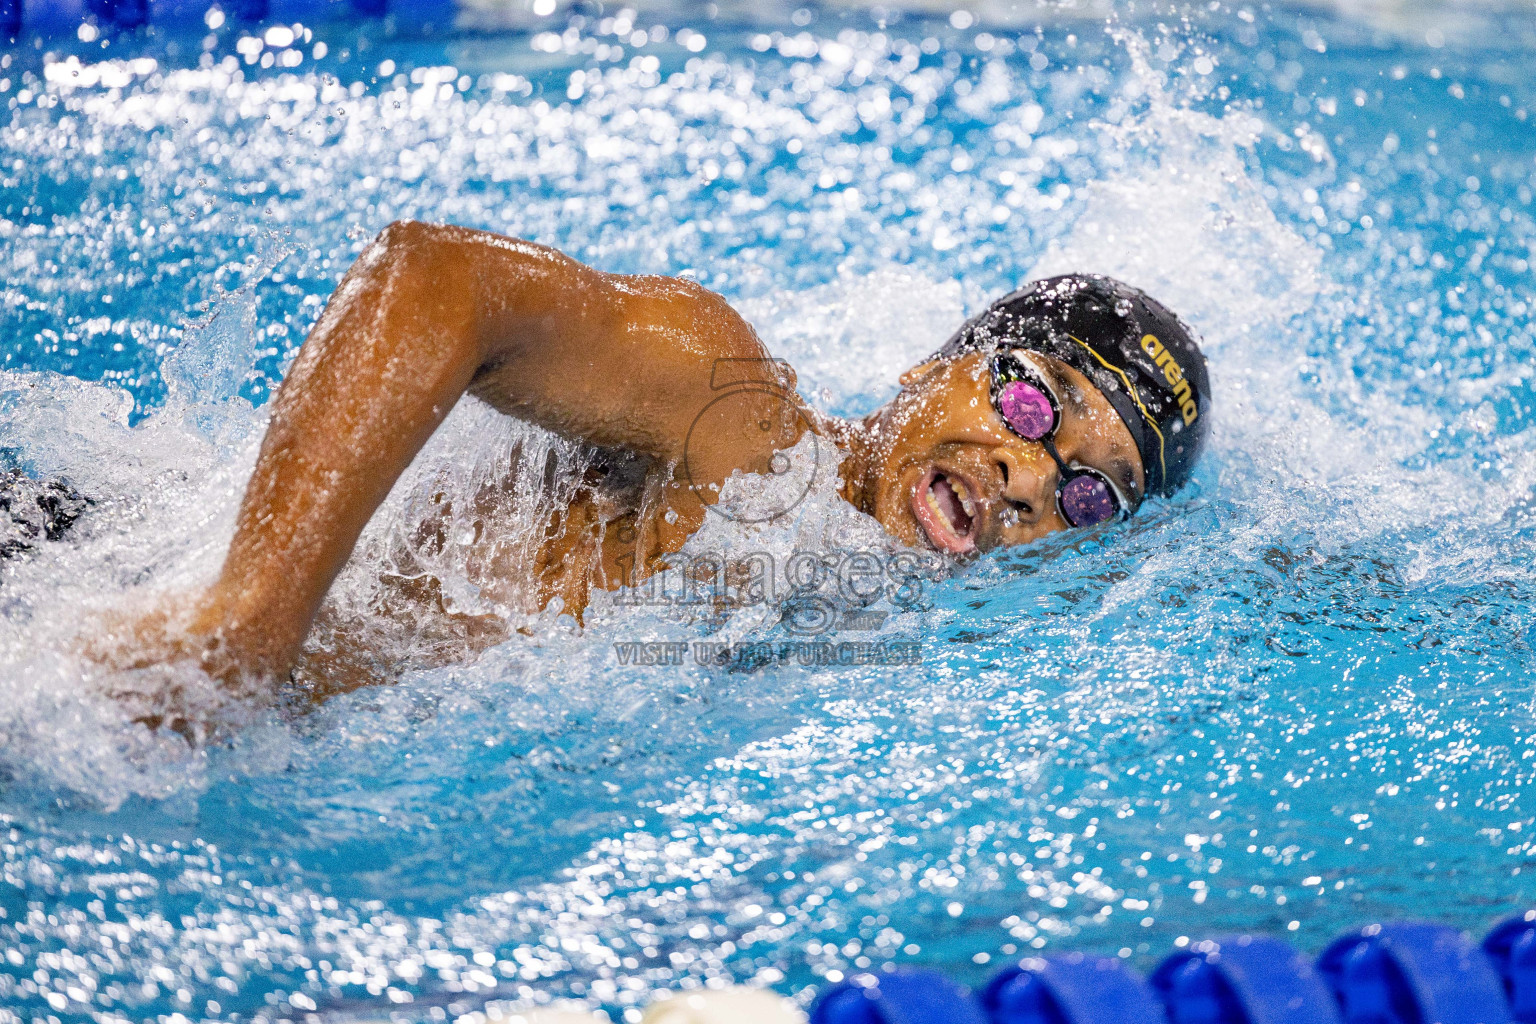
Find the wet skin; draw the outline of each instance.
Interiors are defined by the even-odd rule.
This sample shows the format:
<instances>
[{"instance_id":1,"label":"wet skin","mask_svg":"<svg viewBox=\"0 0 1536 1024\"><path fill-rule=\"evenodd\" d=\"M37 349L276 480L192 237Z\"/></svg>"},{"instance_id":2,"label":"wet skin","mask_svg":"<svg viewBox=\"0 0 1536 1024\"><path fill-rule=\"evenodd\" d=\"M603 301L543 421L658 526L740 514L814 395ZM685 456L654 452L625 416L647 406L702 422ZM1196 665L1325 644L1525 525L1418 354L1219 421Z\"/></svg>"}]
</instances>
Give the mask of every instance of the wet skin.
<instances>
[{"instance_id":1,"label":"wet skin","mask_svg":"<svg viewBox=\"0 0 1536 1024\"><path fill-rule=\"evenodd\" d=\"M1030 541L1067 527L1055 504L1058 469L1042 446L1011 433L990 402L988 360L979 352L910 369L896 398L864 421L833 420L805 406L794 391L794 372L771 358L751 327L719 296L687 280L600 273L545 247L470 229L402 222L385 229L349 270L306 340L274 401L272 415L219 578L205 592L117 623L87 646L105 662L134 667L191 659L215 677L260 694L297 665L329 589L393 484L461 396L469 393L509 415L630 458L644 470L644 486L627 509L583 496L547 536L535 592L539 605L558 597L579 616L591 587L616 588L660 567L703 522L707 505L733 472L767 473L776 453L797 443L809 428L845 450L840 493L899 540L959 555ZM1063 409L1055 443L1066 462L1100 469L1134 502L1143 487L1142 467L1129 433L1101 393L1071 367L1038 355L1032 358ZM467 650L493 642L503 628L458 615ZM720 367L751 385L743 398L720 402ZM411 599L441 605L429 580Z\"/></svg>"}]
</instances>

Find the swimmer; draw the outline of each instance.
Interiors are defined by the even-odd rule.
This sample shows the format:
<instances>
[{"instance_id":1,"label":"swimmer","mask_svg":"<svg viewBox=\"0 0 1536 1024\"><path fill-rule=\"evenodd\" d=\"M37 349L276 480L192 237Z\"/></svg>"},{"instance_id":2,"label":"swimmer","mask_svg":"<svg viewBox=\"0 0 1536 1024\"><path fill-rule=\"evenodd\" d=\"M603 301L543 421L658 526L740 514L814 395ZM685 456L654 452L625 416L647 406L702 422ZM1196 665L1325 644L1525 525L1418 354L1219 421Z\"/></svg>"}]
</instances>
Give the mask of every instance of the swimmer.
<instances>
[{"instance_id":1,"label":"swimmer","mask_svg":"<svg viewBox=\"0 0 1536 1024\"><path fill-rule=\"evenodd\" d=\"M1172 493L1188 478L1208 432L1210 395L1205 361L1190 331L1166 308L1134 288L1102 276L1072 275L1028 284L970 320L929 359L905 372L897 396L863 421L833 420L796 396L794 371L768 353L752 328L723 298L686 279L601 273L544 246L474 230L410 222L388 227L349 269L301 349L278 393L221 574L183 613L150 615L130 630L132 655L109 660L141 666L160 659L195 658L213 677L269 689L307 657L318 664L329 654L304 651L325 598L375 510L433 432L464 395L599 451L588 481L545 531L532 586L539 607L557 598L579 618L593 587L615 589L659 570L698 528L731 475L769 473L777 456L812 430L842 450L839 494L900 541L960 558L1129 515L1150 495ZM486 617L449 615L447 635L472 649L506 634ZM415 580L411 598L446 611L432 581Z\"/></svg>"}]
</instances>

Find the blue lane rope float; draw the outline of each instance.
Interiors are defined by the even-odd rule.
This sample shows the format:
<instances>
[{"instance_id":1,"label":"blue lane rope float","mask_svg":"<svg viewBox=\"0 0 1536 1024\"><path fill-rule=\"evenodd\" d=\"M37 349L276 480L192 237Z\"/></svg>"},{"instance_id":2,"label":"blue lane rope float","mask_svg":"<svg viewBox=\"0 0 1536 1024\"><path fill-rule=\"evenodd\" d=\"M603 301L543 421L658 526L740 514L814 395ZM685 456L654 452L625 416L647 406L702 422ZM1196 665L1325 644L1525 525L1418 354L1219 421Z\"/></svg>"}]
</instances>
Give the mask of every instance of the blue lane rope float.
<instances>
[{"instance_id":1,"label":"blue lane rope float","mask_svg":"<svg viewBox=\"0 0 1536 1024\"><path fill-rule=\"evenodd\" d=\"M1462 932L1443 925L1424 923L1398 923L1370 926L1334 941L1318 959L1318 966L1342 1008L1346 1024L1437 1022L1441 1024L1512 1024L1502 985L1492 962Z\"/></svg>"},{"instance_id":2,"label":"blue lane rope float","mask_svg":"<svg viewBox=\"0 0 1536 1024\"><path fill-rule=\"evenodd\" d=\"M1144 982L1115 958L1070 954L1048 958L1030 958L999 971L981 993L980 1002L990 1024L1077 1024L1083 1022L1122 1020L1156 1021L1161 1013L1156 995Z\"/></svg>"},{"instance_id":3,"label":"blue lane rope float","mask_svg":"<svg viewBox=\"0 0 1536 1024\"><path fill-rule=\"evenodd\" d=\"M1503 984L1513 1018L1520 1024L1536 1024L1536 909L1507 919L1494 928L1485 939L1481 948L1494 966Z\"/></svg>"},{"instance_id":4,"label":"blue lane rope float","mask_svg":"<svg viewBox=\"0 0 1536 1024\"><path fill-rule=\"evenodd\" d=\"M205 31L205 18L209 10L217 7L233 25L258 26L273 16L272 0L207 0L201 3L178 0L0 0L0 43L21 39L22 33L44 37L76 34L82 20L104 31L132 31L153 23L169 30ZM452 0L348 0L342 5L333 0L284 0L278 6L279 21L333 19L339 10L349 9L356 18L371 19L394 15L413 21L427 21L452 16Z\"/></svg>"},{"instance_id":5,"label":"blue lane rope float","mask_svg":"<svg viewBox=\"0 0 1536 1024\"><path fill-rule=\"evenodd\" d=\"M1171 1024L1341 1024L1339 1009L1321 975L1292 947L1278 939L1247 935L1195 943L1186 951L1173 954L1162 962L1150 978L1151 984L1161 997Z\"/></svg>"},{"instance_id":6,"label":"blue lane rope float","mask_svg":"<svg viewBox=\"0 0 1536 1024\"><path fill-rule=\"evenodd\" d=\"M1418 922L1371 925L1335 939L1313 963L1281 940L1262 936L1241 936L1196 942L1164 959L1145 982L1116 959L1079 954L1024 958L1000 970L979 993L971 994L935 972L907 970L859 975L827 988L811 1008L810 1024L1536 1024L1536 914L1536 909L1501 921L1478 947L1467 935L1449 926Z\"/></svg>"},{"instance_id":7,"label":"blue lane rope float","mask_svg":"<svg viewBox=\"0 0 1536 1024\"><path fill-rule=\"evenodd\" d=\"M862 974L835 985L824 993L813 1007L810 1016L810 1024L989 1024L981 1009L966 992L941 975L926 971L898 971L878 974Z\"/></svg>"}]
</instances>

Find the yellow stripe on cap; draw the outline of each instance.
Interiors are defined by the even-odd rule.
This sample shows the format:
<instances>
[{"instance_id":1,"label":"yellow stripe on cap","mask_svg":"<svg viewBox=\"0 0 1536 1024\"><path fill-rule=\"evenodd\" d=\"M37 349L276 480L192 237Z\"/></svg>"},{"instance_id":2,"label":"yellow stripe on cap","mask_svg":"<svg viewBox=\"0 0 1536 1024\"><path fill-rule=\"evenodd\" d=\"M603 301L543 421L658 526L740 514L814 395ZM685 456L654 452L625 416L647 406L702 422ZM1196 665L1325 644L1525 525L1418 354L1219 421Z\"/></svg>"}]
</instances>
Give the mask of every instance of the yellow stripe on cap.
<instances>
[{"instance_id":1,"label":"yellow stripe on cap","mask_svg":"<svg viewBox=\"0 0 1536 1024\"><path fill-rule=\"evenodd\" d=\"M1118 374L1125 384L1127 392L1135 403L1147 424L1157 435L1159 442L1159 457L1162 473L1161 482L1166 482L1167 476L1165 453L1165 439L1160 429L1143 404L1136 390L1123 370L1109 362L1092 347L1080 339L1069 334L1069 338L1081 346L1106 368Z\"/></svg>"}]
</instances>

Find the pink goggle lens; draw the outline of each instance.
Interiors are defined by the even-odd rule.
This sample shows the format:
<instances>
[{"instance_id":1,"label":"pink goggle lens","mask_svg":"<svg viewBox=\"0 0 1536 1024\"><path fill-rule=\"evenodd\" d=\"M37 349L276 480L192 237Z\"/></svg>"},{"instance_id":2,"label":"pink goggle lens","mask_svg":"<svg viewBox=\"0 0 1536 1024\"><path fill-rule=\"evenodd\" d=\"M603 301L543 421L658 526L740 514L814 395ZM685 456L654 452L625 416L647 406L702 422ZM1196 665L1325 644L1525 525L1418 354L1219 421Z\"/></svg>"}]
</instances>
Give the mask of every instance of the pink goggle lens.
<instances>
[{"instance_id":1,"label":"pink goggle lens","mask_svg":"<svg viewBox=\"0 0 1536 1024\"><path fill-rule=\"evenodd\" d=\"M1011 429L1028 440L1039 440L1047 435L1054 425L1055 415L1049 398L1036 386L1025 381L1015 381L1007 384L998 395L998 410Z\"/></svg>"},{"instance_id":2,"label":"pink goggle lens","mask_svg":"<svg viewBox=\"0 0 1536 1024\"><path fill-rule=\"evenodd\" d=\"M1065 518L1074 526L1083 527L1095 525L1107 521L1119 512L1119 504L1107 484L1095 477L1086 474L1073 477L1060 489L1060 505Z\"/></svg>"}]
</instances>

